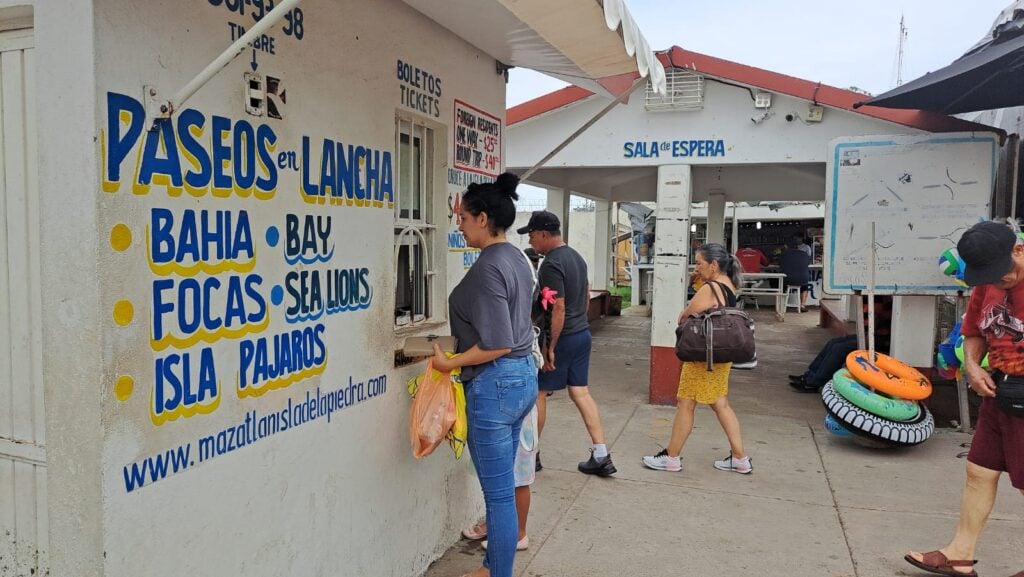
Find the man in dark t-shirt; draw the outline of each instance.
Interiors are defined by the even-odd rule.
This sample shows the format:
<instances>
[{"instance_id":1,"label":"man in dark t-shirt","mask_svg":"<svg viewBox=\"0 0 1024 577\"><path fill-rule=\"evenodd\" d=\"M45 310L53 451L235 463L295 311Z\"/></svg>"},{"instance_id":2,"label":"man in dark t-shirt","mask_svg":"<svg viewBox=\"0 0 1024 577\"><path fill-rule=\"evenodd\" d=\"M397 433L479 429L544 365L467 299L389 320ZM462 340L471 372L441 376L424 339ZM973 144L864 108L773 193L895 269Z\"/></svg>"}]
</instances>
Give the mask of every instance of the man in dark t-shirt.
<instances>
[{"instance_id":1,"label":"man in dark t-shirt","mask_svg":"<svg viewBox=\"0 0 1024 577\"><path fill-rule=\"evenodd\" d=\"M589 392L588 377L591 342L587 313L589 298L586 263L578 253L562 241L559 217L547 211L537 211L532 214L528 225L517 230L521 234L529 234L530 246L545 257L538 271L538 283L542 293L554 291L554 301L550 306L550 330L543 348L545 361L538 378L538 438L542 432L546 418L546 400L548 393L568 387L570 397L579 411L593 443L592 453L589 459L578 464L578 469L583 473L609 477L616 472L606 446L598 407Z\"/></svg>"},{"instance_id":2,"label":"man in dark t-shirt","mask_svg":"<svg viewBox=\"0 0 1024 577\"><path fill-rule=\"evenodd\" d=\"M810 287L810 255L799 248L802 241L799 237L792 237L787 242L787 248L780 257L780 270L786 275L785 282L785 287L800 286L800 309L802 313L805 309Z\"/></svg>"}]
</instances>

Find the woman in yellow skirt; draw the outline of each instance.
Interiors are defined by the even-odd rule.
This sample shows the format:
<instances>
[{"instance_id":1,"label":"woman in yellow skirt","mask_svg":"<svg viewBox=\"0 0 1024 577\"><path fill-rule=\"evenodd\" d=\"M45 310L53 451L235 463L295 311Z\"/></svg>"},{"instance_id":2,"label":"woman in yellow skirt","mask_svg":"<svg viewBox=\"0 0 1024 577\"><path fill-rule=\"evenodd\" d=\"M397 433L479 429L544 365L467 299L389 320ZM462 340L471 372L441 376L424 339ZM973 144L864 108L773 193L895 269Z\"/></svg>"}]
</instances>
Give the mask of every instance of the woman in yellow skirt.
<instances>
[{"instance_id":1,"label":"woman in yellow skirt","mask_svg":"<svg viewBox=\"0 0 1024 577\"><path fill-rule=\"evenodd\" d=\"M682 471L680 454L693 428L695 408L698 403L709 405L716 415L729 441L731 452L727 457L714 463L716 469L744 474L752 473L752 464L743 447L739 422L728 401L728 385L731 363L713 364L713 371L708 371L704 362L683 362L677 394L677 408L668 447L655 455L642 457L644 465L652 469L676 472ZM740 285L741 265L721 244L711 243L698 248L695 257L695 276L703 283L679 318L680 324L688 317L714 307L721 303L731 307L736 306L736 289Z\"/></svg>"}]
</instances>

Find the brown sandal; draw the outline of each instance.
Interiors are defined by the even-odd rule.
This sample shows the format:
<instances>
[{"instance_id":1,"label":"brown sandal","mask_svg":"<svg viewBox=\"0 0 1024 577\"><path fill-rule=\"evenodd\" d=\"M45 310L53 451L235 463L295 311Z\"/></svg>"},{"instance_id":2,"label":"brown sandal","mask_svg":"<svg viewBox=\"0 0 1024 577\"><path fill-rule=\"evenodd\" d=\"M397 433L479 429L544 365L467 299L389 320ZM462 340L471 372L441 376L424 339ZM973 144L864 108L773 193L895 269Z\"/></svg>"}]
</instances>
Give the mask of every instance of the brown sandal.
<instances>
[{"instance_id":1,"label":"brown sandal","mask_svg":"<svg viewBox=\"0 0 1024 577\"><path fill-rule=\"evenodd\" d=\"M972 570L967 573L955 570L955 567L973 567L977 562L977 560L950 560L940 551L936 550L922 554L922 560L918 561L908 554L903 557L907 562L920 569L936 574L954 577L978 577L977 571Z\"/></svg>"}]
</instances>

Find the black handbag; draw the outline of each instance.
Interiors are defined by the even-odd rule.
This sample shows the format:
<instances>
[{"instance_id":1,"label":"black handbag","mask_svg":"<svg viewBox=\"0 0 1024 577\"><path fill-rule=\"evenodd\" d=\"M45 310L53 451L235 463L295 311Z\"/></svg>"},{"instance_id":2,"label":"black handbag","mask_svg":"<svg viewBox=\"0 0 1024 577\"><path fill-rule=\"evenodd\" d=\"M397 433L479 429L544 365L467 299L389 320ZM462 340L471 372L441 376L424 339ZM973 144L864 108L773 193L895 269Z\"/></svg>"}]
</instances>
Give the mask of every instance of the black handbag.
<instances>
[{"instance_id":1,"label":"black handbag","mask_svg":"<svg viewBox=\"0 0 1024 577\"><path fill-rule=\"evenodd\" d=\"M998 407L1005 413L1017 417L1024 417L1024 376L1014 376L1002 374L1000 378L996 379L996 390L995 401Z\"/></svg>"},{"instance_id":2,"label":"black handbag","mask_svg":"<svg viewBox=\"0 0 1024 577\"><path fill-rule=\"evenodd\" d=\"M746 363L756 359L756 349L754 337L754 321L740 309L726 306L714 287L719 283L712 283L712 292L718 304L714 307L686 318L676 329L676 355L681 361L688 362L706 361L708 371L713 371L713 363Z\"/></svg>"}]
</instances>

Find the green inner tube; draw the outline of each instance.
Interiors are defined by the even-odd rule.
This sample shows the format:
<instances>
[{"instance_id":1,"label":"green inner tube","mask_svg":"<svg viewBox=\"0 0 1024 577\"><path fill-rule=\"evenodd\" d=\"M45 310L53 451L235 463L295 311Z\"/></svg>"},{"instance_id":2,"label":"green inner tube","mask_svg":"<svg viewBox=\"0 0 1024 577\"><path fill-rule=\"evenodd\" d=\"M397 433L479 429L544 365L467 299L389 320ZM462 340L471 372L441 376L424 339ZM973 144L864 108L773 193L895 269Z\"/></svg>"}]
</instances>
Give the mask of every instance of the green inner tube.
<instances>
[{"instance_id":1,"label":"green inner tube","mask_svg":"<svg viewBox=\"0 0 1024 577\"><path fill-rule=\"evenodd\" d=\"M893 398L880 393L874 392L856 380L848 370L844 368L834 374L832 381L837 392L844 398L858 407L874 415L894 421L909 421L919 417L920 408L917 402Z\"/></svg>"}]
</instances>

